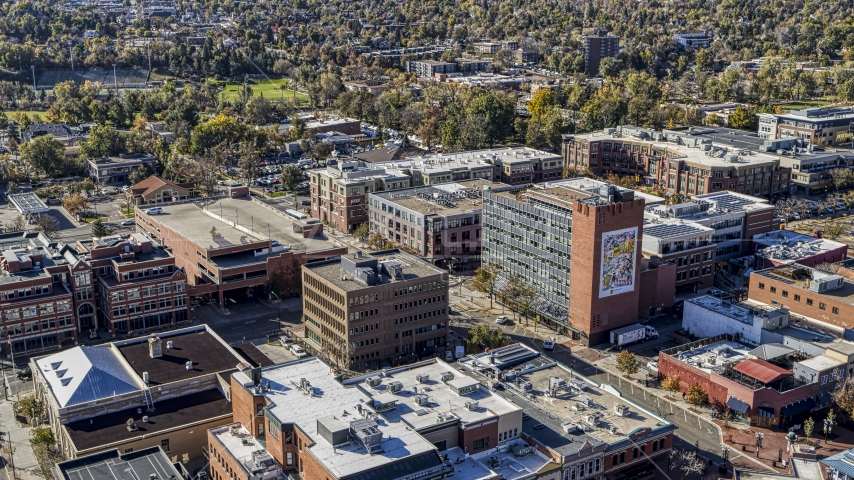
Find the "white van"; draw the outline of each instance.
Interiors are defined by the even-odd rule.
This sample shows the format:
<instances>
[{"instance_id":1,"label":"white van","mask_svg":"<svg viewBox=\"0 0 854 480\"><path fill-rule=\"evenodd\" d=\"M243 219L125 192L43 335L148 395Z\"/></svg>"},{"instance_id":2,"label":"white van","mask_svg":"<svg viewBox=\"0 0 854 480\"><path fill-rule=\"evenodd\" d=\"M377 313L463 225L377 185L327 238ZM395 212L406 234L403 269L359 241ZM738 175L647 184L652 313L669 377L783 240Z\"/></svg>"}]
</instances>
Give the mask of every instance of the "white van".
<instances>
[{"instance_id":1,"label":"white van","mask_svg":"<svg viewBox=\"0 0 854 480\"><path fill-rule=\"evenodd\" d=\"M307 355L303 349L299 345L293 344L290 346L290 350L299 358L303 358L307 356Z\"/></svg>"},{"instance_id":2,"label":"white van","mask_svg":"<svg viewBox=\"0 0 854 480\"><path fill-rule=\"evenodd\" d=\"M149 215L157 214L161 214L162 212L162 208L160 207L153 207L146 210L145 213Z\"/></svg>"}]
</instances>

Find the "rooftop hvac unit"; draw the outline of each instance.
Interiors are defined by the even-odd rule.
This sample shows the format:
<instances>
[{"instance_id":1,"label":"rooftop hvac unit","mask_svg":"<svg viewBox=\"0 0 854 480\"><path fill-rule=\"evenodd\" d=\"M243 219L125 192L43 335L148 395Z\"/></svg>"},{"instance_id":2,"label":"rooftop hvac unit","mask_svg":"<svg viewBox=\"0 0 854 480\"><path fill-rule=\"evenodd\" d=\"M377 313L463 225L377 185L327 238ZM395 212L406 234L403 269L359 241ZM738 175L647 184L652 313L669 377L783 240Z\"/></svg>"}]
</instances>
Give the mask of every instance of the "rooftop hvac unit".
<instances>
[{"instance_id":1,"label":"rooftop hvac unit","mask_svg":"<svg viewBox=\"0 0 854 480\"><path fill-rule=\"evenodd\" d=\"M475 411L479 408L479 403L476 401L467 401L466 403L465 401L465 406L468 410Z\"/></svg>"},{"instance_id":2,"label":"rooftop hvac unit","mask_svg":"<svg viewBox=\"0 0 854 480\"><path fill-rule=\"evenodd\" d=\"M578 424L570 422L566 422L562 424L562 427L566 433L573 433L579 431L579 427Z\"/></svg>"},{"instance_id":3,"label":"rooftop hvac unit","mask_svg":"<svg viewBox=\"0 0 854 480\"><path fill-rule=\"evenodd\" d=\"M402 391L403 387L402 383L398 381L395 381L388 384L388 390L392 393L396 393Z\"/></svg>"},{"instance_id":4,"label":"rooftop hvac unit","mask_svg":"<svg viewBox=\"0 0 854 480\"><path fill-rule=\"evenodd\" d=\"M524 382L522 385L523 390L526 391L532 391L532 383L530 382Z\"/></svg>"},{"instance_id":5,"label":"rooftop hvac unit","mask_svg":"<svg viewBox=\"0 0 854 480\"><path fill-rule=\"evenodd\" d=\"M451 372L443 372L441 375L441 380L442 382L446 382L454 379L454 374Z\"/></svg>"},{"instance_id":6,"label":"rooftop hvac unit","mask_svg":"<svg viewBox=\"0 0 854 480\"><path fill-rule=\"evenodd\" d=\"M428 395L420 394L415 396L415 401L417 405L426 405L429 403L429 399Z\"/></svg>"},{"instance_id":7,"label":"rooftop hvac unit","mask_svg":"<svg viewBox=\"0 0 854 480\"><path fill-rule=\"evenodd\" d=\"M427 383L429 380L429 374L419 374L416 376L416 380L420 383Z\"/></svg>"},{"instance_id":8,"label":"rooftop hvac unit","mask_svg":"<svg viewBox=\"0 0 854 480\"><path fill-rule=\"evenodd\" d=\"M380 377L376 377L372 376L373 377L368 377L366 380L366 384L372 387L374 387L378 386L382 383L382 379Z\"/></svg>"},{"instance_id":9,"label":"rooftop hvac unit","mask_svg":"<svg viewBox=\"0 0 854 480\"><path fill-rule=\"evenodd\" d=\"M623 417L627 416L629 412L629 408L627 405L615 404L614 411L614 413L618 415Z\"/></svg>"}]
</instances>

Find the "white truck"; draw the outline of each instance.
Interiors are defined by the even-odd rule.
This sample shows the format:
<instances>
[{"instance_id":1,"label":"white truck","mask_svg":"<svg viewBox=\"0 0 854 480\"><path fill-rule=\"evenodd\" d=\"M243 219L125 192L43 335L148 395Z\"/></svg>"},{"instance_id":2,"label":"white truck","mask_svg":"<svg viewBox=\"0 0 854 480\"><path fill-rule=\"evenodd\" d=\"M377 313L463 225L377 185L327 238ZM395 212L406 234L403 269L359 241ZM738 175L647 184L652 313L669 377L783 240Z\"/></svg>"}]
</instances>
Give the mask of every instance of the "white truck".
<instances>
[{"instance_id":1,"label":"white truck","mask_svg":"<svg viewBox=\"0 0 854 480\"><path fill-rule=\"evenodd\" d=\"M619 328L611 331L610 336L610 343L617 347L621 347L625 345L637 342L642 342L648 339L655 339L659 337L657 330L654 327L646 326L637 323L635 324Z\"/></svg>"}]
</instances>

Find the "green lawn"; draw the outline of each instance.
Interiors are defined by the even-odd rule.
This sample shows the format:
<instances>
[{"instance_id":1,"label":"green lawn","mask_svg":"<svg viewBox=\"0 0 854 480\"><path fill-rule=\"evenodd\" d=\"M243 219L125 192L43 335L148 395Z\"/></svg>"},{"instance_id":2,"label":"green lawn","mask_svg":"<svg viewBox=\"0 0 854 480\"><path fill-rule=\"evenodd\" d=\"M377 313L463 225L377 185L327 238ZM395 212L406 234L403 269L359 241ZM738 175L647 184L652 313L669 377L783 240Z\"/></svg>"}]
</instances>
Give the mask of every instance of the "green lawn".
<instances>
[{"instance_id":1,"label":"green lawn","mask_svg":"<svg viewBox=\"0 0 854 480\"><path fill-rule=\"evenodd\" d=\"M781 107L784 111L805 109L806 108L822 107L827 105L831 103L830 101L822 99L814 99L812 100L801 100L784 103L774 105Z\"/></svg>"},{"instance_id":2,"label":"green lawn","mask_svg":"<svg viewBox=\"0 0 854 480\"><path fill-rule=\"evenodd\" d=\"M37 116L40 120L44 120L45 116L45 112L41 111L20 111L26 114L30 117ZM16 111L4 111L5 115L10 119L14 119L14 114L15 116Z\"/></svg>"},{"instance_id":3,"label":"green lawn","mask_svg":"<svg viewBox=\"0 0 854 480\"><path fill-rule=\"evenodd\" d=\"M281 85L289 79L250 79L249 82L252 93L252 97L262 95L266 98L273 101L282 99L283 93L280 89ZM242 101L242 82L228 81L230 82L217 82L223 89L220 95L224 101ZM296 91L296 98L303 102L308 102L308 96ZM292 90L284 90L285 98L292 98L295 92Z\"/></svg>"}]
</instances>

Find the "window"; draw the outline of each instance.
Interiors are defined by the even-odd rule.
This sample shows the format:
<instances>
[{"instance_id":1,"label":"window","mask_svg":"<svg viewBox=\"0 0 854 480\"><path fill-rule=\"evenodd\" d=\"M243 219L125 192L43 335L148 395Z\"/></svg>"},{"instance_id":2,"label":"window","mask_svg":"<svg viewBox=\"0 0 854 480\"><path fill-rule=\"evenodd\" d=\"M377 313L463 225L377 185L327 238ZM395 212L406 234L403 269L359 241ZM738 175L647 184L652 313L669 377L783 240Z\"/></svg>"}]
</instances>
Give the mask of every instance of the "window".
<instances>
[{"instance_id":1,"label":"window","mask_svg":"<svg viewBox=\"0 0 854 480\"><path fill-rule=\"evenodd\" d=\"M765 285L764 283L760 283L759 282L758 287L760 290L764 290L765 289Z\"/></svg>"},{"instance_id":2,"label":"window","mask_svg":"<svg viewBox=\"0 0 854 480\"><path fill-rule=\"evenodd\" d=\"M832 307L832 313L837 315L839 314L839 310L838 307Z\"/></svg>"},{"instance_id":3,"label":"window","mask_svg":"<svg viewBox=\"0 0 854 480\"><path fill-rule=\"evenodd\" d=\"M788 291L783 290L782 292L782 296L785 298L788 298Z\"/></svg>"},{"instance_id":4,"label":"window","mask_svg":"<svg viewBox=\"0 0 854 480\"><path fill-rule=\"evenodd\" d=\"M794 295L794 299L796 302L800 302L801 297L799 296L801 295L796 294Z\"/></svg>"},{"instance_id":5,"label":"window","mask_svg":"<svg viewBox=\"0 0 854 480\"><path fill-rule=\"evenodd\" d=\"M808 298L806 301L806 303L808 306L812 306L813 304L813 300Z\"/></svg>"},{"instance_id":6,"label":"window","mask_svg":"<svg viewBox=\"0 0 854 480\"><path fill-rule=\"evenodd\" d=\"M772 294L776 293L776 287L771 286L770 291Z\"/></svg>"},{"instance_id":7,"label":"window","mask_svg":"<svg viewBox=\"0 0 854 480\"><path fill-rule=\"evenodd\" d=\"M168 453L170 452L169 439L165 439L161 441L161 446L164 452Z\"/></svg>"},{"instance_id":8,"label":"window","mask_svg":"<svg viewBox=\"0 0 854 480\"><path fill-rule=\"evenodd\" d=\"M286 452L286 465L289 466L293 466L293 453L291 452Z\"/></svg>"},{"instance_id":9,"label":"window","mask_svg":"<svg viewBox=\"0 0 854 480\"><path fill-rule=\"evenodd\" d=\"M485 437L485 438L477 440L475 440L473 444L473 448L476 450L484 449L489 447L489 437Z\"/></svg>"},{"instance_id":10,"label":"window","mask_svg":"<svg viewBox=\"0 0 854 480\"><path fill-rule=\"evenodd\" d=\"M819 307L821 310L825 310L826 308L826 304L822 302L819 303Z\"/></svg>"}]
</instances>

